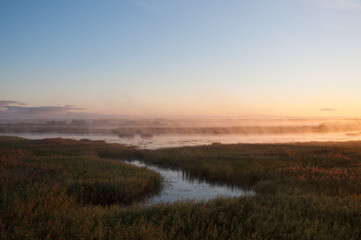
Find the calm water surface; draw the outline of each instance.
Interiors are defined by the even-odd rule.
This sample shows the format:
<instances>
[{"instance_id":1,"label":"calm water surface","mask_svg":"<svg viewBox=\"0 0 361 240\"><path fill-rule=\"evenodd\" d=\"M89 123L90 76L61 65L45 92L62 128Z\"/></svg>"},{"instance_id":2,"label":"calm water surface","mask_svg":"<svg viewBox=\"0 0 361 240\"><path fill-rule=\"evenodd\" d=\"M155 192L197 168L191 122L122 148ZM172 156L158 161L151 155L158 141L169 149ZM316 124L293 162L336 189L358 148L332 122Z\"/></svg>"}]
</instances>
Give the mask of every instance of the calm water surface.
<instances>
[{"instance_id":1,"label":"calm water surface","mask_svg":"<svg viewBox=\"0 0 361 240\"><path fill-rule=\"evenodd\" d=\"M250 190L246 190L238 187L233 187L225 185L214 184L194 178L190 179L184 171L180 170L174 170L156 166L151 164L146 163L136 160L132 161L126 161L129 163L136 166L141 167L145 167L156 172L160 173L163 178L163 187L160 193L149 198L145 202L146 205L153 205L161 202L166 203L170 203L183 200L193 200L197 201L206 200L212 199L220 196L231 197L246 196L250 196L254 195L254 192Z\"/></svg>"}]
</instances>

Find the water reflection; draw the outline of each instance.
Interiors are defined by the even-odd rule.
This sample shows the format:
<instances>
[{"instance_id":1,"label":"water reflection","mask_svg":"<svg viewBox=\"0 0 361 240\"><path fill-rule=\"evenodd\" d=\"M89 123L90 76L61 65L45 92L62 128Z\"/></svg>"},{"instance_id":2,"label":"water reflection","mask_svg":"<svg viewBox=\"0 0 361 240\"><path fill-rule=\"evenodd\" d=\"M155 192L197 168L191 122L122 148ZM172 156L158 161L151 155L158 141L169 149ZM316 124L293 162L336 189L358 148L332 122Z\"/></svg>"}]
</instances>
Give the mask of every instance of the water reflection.
<instances>
[{"instance_id":1,"label":"water reflection","mask_svg":"<svg viewBox=\"0 0 361 240\"><path fill-rule=\"evenodd\" d=\"M212 184L204 180L200 180L194 177L192 177L184 171L180 170L168 169L136 160L126 162L136 166L141 167L145 167L156 172L160 173L163 178L163 188L159 194L152 196L146 200L146 205L153 205L161 202L166 203L172 203L177 201L186 200L196 200L194 201L207 200L212 199L221 196L231 197L246 196L250 196L254 194L254 192L250 190L246 190L239 187L230 186L219 184Z\"/></svg>"}]
</instances>

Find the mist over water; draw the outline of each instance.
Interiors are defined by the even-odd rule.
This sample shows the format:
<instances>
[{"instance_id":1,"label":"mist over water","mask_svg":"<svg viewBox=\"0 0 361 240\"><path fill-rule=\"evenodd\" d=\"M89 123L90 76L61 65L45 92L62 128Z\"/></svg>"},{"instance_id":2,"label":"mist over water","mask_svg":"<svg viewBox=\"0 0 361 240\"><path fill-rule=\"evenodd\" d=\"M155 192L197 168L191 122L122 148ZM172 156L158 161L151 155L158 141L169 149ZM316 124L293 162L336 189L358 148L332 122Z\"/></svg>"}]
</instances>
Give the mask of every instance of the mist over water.
<instances>
[{"instance_id":1,"label":"mist over water","mask_svg":"<svg viewBox=\"0 0 361 240\"><path fill-rule=\"evenodd\" d=\"M63 138L76 139L103 140L110 143L118 143L150 149L169 147L189 146L220 143L224 144L243 143L284 143L299 142L322 141L342 141L361 140L361 120L357 119L293 119L295 118L283 119L202 119L129 119L107 120L76 120L60 121L60 120L48 121L42 120L25 122L23 121L14 121L10 123L4 123L0 124L0 135L6 135L17 136L31 139L54 138L60 137Z\"/></svg>"},{"instance_id":2,"label":"mist over water","mask_svg":"<svg viewBox=\"0 0 361 240\"><path fill-rule=\"evenodd\" d=\"M171 147L191 146L215 144L258 143L286 143L305 142L318 141L322 142L331 141L352 141L356 140L361 141L361 135L350 137L347 136L343 133L307 134L269 134L233 135L229 134L225 135L163 135L155 136L151 139L143 139L137 136L133 138L120 138L116 135L102 134L79 134L57 133L0 133L0 136L17 136L29 139L59 138L81 140L81 139L98 140L103 140L109 143L118 143L132 146L136 146L143 149L153 149Z\"/></svg>"}]
</instances>

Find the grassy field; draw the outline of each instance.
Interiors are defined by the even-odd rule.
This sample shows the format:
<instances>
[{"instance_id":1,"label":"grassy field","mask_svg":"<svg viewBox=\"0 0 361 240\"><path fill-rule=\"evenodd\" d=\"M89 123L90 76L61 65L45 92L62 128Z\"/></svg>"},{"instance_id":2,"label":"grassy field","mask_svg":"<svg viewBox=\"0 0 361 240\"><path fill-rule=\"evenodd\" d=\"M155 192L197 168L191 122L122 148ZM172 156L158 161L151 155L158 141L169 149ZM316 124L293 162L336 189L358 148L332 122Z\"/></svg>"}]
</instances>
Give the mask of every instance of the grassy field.
<instances>
[{"instance_id":1,"label":"grassy field","mask_svg":"<svg viewBox=\"0 0 361 240\"><path fill-rule=\"evenodd\" d=\"M361 142L350 143L317 143L295 144L239 144L229 145L215 144L207 146L174 148L155 150L144 150L137 153L137 158L157 164L175 168L179 167L187 171L190 176L239 186L252 186L258 192L292 191L296 189L313 193L322 193L331 195L338 194L361 194Z\"/></svg>"},{"instance_id":2,"label":"grassy field","mask_svg":"<svg viewBox=\"0 0 361 240\"><path fill-rule=\"evenodd\" d=\"M61 140L63 139L30 141L16 138L0 138L0 239L7 239L361 239L361 142L334 143L282 144L244 144L228 145L216 144L209 146L189 147L153 150L139 150L118 145L100 142ZM136 205L125 207L124 203L130 203L159 189L160 179L158 175L142 168L137 168L106 158L126 159L137 158L161 165L186 170L190 176L202 178L210 181L254 188L257 193L255 197L233 198L221 198L206 202L181 202L169 205L162 204L146 208Z\"/></svg>"}]
</instances>

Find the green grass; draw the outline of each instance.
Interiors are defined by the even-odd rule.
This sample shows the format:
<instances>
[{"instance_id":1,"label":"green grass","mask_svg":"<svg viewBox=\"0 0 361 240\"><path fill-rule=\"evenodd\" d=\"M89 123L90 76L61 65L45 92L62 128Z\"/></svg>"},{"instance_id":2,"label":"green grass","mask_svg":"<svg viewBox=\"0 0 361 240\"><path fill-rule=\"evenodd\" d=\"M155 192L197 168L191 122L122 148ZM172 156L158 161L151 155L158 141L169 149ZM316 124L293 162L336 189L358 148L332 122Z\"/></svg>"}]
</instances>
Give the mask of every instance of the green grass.
<instances>
[{"instance_id":1,"label":"green grass","mask_svg":"<svg viewBox=\"0 0 361 240\"><path fill-rule=\"evenodd\" d=\"M127 204L140 199L147 195L159 189L161 180L160 175L143 168L138 168L119 161L101 159L96 155L97 148L106 144L98 142L91 142L64 140L59 139L49 140L29 141L21 139L9 138L0 138L0 167L1 171L0 178L0 193L11 193L11 198L17 197L24 198L29 196L37 189L51 188L54 186L65 189L67 194L82 204L99 204L103 205L116 204Z\"/></svg>"},{"instance_id":2,"label":"green grass","mask_svg":"<svg viewBox=\"0 0 361 240\"><path fill-rule=\"evenodd\" d=\"M343 191L349 194L361 194L361 171L360 167L361 161L361 143L355 142L353 143L318 143L296 144L244 144L224 145L220 144L207 146L188 147L153 150L142 150L136 154L138 158L156 164L185 170L191 176L215 182L221 182L233 185L253 187L257 190L267 190L266 185L282 192L296 188L303 188L304 191L316 193L320 192L333 195Z\"/></svg>"},{"instance_id":3,"label":"green grass","mask_svg":"<svg viewBox=\"0 0 361 240\"><path fill-rule=\"evenodd\" d=\"M64 140L60 139L32 141L14 138L0 138L0 239L361 239L361 142L334 143L282 144L254 144L218 145L153 150L139 150L114 144L106 144L102 142ZM210 181L252 187L258 192L255 197L232 198L221 198L206 202L197 203L191 201L181 202L169 205L163 204L145 208L138 205L122 206L152 192L159 187L159 176L145 169L132 167L126 164L105 158L129 159L138 158L160 165L187 170L190 176L206 179Z\"/></svg>"}]
</instances>

